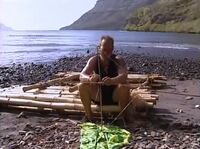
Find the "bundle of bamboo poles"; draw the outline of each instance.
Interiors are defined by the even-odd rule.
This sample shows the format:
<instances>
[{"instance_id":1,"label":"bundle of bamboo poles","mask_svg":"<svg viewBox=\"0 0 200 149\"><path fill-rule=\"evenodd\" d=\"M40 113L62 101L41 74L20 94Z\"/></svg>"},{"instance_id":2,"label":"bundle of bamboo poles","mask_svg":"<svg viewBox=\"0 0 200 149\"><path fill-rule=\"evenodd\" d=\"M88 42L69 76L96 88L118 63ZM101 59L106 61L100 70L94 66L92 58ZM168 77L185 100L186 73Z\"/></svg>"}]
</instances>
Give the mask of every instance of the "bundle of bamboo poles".
<instances>
[{"instance_id":1,"label":"bundle of bamboo poles","mask_svg":"<svg viewBox=\"0 0 200 149\"><path fill-rule=\"evenodd\" d=\"M17 107L30 108L38 108L39 110L44 109L61 110L70 111L70 110L78 112L84 112L84 108L81 101L80 97L77 91L76 91L72 93L69 92L69 87L55 86L50 86L52 87L48 87L44 90L41 90L37 95L33 94L38 91L36 90L32 90L25 93L22 91L22 87L17 87L13 89L4 92L0 94L0 104L5 105ZM150 107L152 108L156 103L157 98L158 100L158 95L151 94L148 90L144 89L139 89L135 90L132 90L132 94L133 92L139 96L140 96L141 101L145 101L145 105L146 107ZM114 105L112 106L103 106L102 108L103 112L120 112L121 108L119 105ZM91 107L93 112L98 112L100 111L100 107L98 105L92 104ZM135 96L132 96L131 100L135 100Z\"/></svg>"},{"instance_id":2,"label":"bundle of bamboo poles","mask_svg":"<svg viewBox=\"0 0 200 149\"><path fill-rule=\"evenodd\" d=\"M164 76L161 76L157 74L146 75L140 74L128 74L127 85L131 88L136 88L140 86L141 86L142 82L144 85L142 86L147 86L153 88L161 88L165 86L166 86L166 82L164 82L168 79ZM79 78L80 74L79 72L70 72L66 73L59 73L54 76L56 78L45 82L41 82L33 85L28 85L30 86L23 87L23 91L25 92L29 90L38 88L39 89L44 89L47 87L58 84L58 85L62 85L62 84L66 85L67 83L71 83L75 84L80 82ZM99 83L101 83L100 81Z\"/></svg>"},{"instance_id":3,"label":"bundle of bamboo poles","mask_svg":"<svg viewBox=\"0 0 200 149\"><path fill-rule=\"evenodd\" d=\"M84 108L81 101L80 97L76 93L72 94L68 94L66 93L70 93L64 90L68 88L59 88L58 86L54 86L45 89L44 92L39 93L36 95L33 93L37 91L33 91L28 92L24 93L19 91L23 89L21 87L17 87L12 91L10 90L9 92L5 91L5 92L0 94L0 104L15 106L31 107L36 107L40 109L42 108L46 108L56 110L60 109L65 110L71 110L79 112L84 111ZM104 106L103 109L104 112L109 112L113 111L114 112L119 112L121 107L117 106ZM97 105L92 104L91 107L94 112L99 112L101 108ZM61 93L62 97L59 97Z\"/></svg>"},{"instance_id":4,"label":"bundle of bamboo poles","mask_svg":"<svg viewBox=\"0 0 200 149\"><path fill-rule=\"evenodd\" d=\"M67 111L84 112L84 108L81 101L78 91L78 86L80 82L79 78L80 74L79 72L69 72L67 73L62 73L56 74L54 79L44 82L22 87L16 87L12 89L0 93L0 104L15 107L31 108L46 109L58 110L59 109ZM130 98L135 108L152 108L156 103L158 99L158 95L152 93L148 88L157 87L163 87L166 83L166 77L155 74L149 75L132 74L128 74L127 84L122 84L125 86L130 88ZM102 108L103 112L118 112L122 110L118 104L117 106L103 106ZM97 105L93 104L91 106L93 112L99 112L101 108ZM103 82L98 82L99 85ZM65 86L61 85L65 84Z\"/></svg>"}]
</instances>

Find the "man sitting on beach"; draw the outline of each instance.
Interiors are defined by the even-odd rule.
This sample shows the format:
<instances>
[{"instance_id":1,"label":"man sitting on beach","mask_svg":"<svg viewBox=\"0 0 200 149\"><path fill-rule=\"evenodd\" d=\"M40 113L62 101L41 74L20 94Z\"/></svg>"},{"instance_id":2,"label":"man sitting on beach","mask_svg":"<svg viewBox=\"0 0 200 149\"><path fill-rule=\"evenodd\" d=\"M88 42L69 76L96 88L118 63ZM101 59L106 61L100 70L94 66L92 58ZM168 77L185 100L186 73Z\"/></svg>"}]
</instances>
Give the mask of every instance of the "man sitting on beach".
<instances>
[{"instance_id":1,"label":"man sitting on beach","mask_svg":"<svg viewBox=\"0 0 200 149\"><path fill-rule=\"evenodd\" d=\"M90 58L82 71L80 75L80 79L81 83L79 86L79 90L80 96L86 112L86 117L90 120L92 119L91 102L92 101L97 104L100 105L100 101L102 98L102 104L105 105L114 105L119 103L122 109L128 104L129 100L130 93L129 92L129 88L122 85L120 84L126 83L127 77L127 71L126 67L125 62L120 56L117 56L113 54L114 44L114 40L112 37L108 36L102 36L101 39L100 46L99 44L98 50L99 54ZM101 99L99 95L100 93L99 88L97 83L94 82L102 82L100 89L101 91Z\"/></svg>"}]
</instances>

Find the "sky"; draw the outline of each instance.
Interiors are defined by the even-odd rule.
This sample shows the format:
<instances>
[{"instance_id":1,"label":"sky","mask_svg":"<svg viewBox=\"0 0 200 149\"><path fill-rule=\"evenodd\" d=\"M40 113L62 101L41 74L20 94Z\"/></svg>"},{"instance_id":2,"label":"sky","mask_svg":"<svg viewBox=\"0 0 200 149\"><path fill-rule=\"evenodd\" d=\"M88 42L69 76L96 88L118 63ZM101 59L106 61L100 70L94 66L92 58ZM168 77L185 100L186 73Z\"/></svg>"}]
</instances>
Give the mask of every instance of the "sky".
<instances>
[{"instance_id":1,"label":"sky","mask_svg":"<svg viewBox=\"0 0 200 149\"><path fill-rule=\"evenodd\" d=\"M56 30L60 28L71 24L87 11L93 8L97 0L0 0L0 22L9 27L16 30Z\"/></svg>"}]
</instances>

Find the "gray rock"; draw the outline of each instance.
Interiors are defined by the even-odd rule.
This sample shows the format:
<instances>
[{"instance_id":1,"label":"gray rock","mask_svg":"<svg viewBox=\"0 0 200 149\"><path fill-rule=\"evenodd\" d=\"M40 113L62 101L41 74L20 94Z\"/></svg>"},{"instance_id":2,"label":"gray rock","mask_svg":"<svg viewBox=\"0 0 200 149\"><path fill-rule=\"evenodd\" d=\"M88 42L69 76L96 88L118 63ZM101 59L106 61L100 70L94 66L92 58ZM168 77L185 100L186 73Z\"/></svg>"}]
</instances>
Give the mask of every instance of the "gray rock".
<instances>
[{"instance_id":1,"label":"gray rock","mask_svg":"<svg viewBox=\"0 0 200 149\"><path fill-rule=\"evenodd\" d=\"M196 109L200 109L200 105L195 105L195 107Z\"/></svg>"},{"instance_id":2,"label":"gray rock","mask_svg":"<svg viewBox=\"0 0 200 149\"><path fill-rule=\"evenodd\" d=\"M151 134L152 137L155 137L156 136L156 132L154 131L152 131Z\"/></svg>"},{"instance_id":3,"label":"gray rock","mask_svg":"<svg viewBox=\"0 0 200 149\"><path fill-rule=\"evenodd\" d=\"M190 139L190 136L186 135L183 139L183 141L188 141L186 140Z\"/></svg>"},{"instance_id":4,"label":"gray rock","mask_svg":"<svg viewBox=\"0 0 200 149\"><path fill-rule=\"evenodd\" d=\"M194 98L190 96L188 96L184 99L188 100L192 100Z\"/></svg>"},{"instance_id":5,"label":"gray rock","mask_svg":"<svg viewBox=\"0 0 200 149\"><path fill-rule=\"evenodd\" d=\"M148 144L148 146L147 144L145 148L148 149L155 149L155 145L151 143Z\"/></svg>"}]
</instances>

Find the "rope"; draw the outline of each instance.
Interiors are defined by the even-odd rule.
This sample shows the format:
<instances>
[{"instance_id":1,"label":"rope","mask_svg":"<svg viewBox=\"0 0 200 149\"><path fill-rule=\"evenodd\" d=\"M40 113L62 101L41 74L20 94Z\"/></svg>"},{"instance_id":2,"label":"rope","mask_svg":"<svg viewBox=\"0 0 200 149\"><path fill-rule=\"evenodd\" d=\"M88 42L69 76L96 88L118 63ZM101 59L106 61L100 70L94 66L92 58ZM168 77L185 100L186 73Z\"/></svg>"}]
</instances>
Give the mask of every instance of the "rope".
<instances>
[{"instance_id":1,"label":"rope","mask_svg":"<svg viewBox=\"0 0 200 149\"><path fill-rule=\"evenodd\" d=\"M130 105L133 101L134 100L130 100L129 102L120 112L114 119L111 123L112 124L119 118Z\"/></svg>"},{"instance_id":2,"label":"rope","mask_svg":"<svg viewBox=\"0 0 200 149\"><path fill-rule=\"evenodd\" d=\"M133 101L134 100L130 100L128 103L120 112L114 119L111 123L112 124L119 118L130 105ZM145 82L149 81L149 76L148 76L146 81L139 86L138 89L145 85Z\"/></svg>"},{"instance_id":3,"label":"rope","mask_svg":"<svg viewBox=\"0 0 200 149\"><path fill-rule=\"evenodd\" d=\"M103 123L103 110L102 107L103 109L102 105L103 107L102 100L102 96L101 92L102 94L101 84L98 84L98 90L100 103L100 107L101 111L100 109L101 121L101 126ZM97 58L98 66L98 70L100 74L101 75L100 62L100 58L98 57L99 55L98 50L98 46L96 50L97 50ZM101 76L100 77L101 80Z\"/></svg>"}]
</instances>

